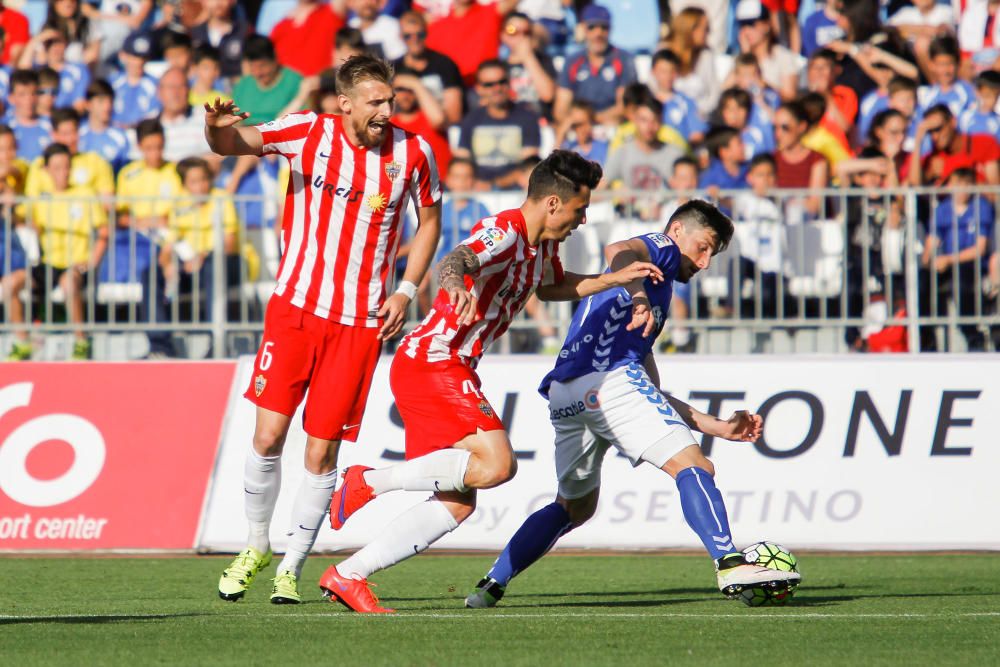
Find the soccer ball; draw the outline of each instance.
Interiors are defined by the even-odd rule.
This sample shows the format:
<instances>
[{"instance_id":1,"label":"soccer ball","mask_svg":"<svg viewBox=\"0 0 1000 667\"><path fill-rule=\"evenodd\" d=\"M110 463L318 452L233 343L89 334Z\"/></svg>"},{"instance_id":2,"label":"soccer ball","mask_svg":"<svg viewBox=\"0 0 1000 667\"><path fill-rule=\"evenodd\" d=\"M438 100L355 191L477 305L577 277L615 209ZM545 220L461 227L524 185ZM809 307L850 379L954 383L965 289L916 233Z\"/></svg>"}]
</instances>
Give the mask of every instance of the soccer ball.
<instances>
[{"instance_id":1,"label":"soccer ball","mask_svg":"<svg viewBox=\"0 0 1000 667\"><path fill-rule=\"evenodd\" d=\"M791 572L798 572L796 557L786 548L778 544L767 542L760 542L747 547L742 551L744 558L747 563L782 571ZM767 605L778 606L787 604L793 597L797 584L778 589L762 586L757 586L744 589L740 594L740 598L746 605L754 607Z\"/></svg>"}]
</instances>

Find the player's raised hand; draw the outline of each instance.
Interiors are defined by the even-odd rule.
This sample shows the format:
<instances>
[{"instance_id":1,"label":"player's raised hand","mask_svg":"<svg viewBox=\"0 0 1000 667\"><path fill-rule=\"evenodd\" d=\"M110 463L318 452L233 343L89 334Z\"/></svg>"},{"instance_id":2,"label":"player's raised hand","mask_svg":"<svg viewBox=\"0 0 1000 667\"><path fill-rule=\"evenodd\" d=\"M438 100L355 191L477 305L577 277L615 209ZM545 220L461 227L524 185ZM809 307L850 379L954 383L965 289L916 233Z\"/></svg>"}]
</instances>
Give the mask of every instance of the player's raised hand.
<instances>
[{"instance_id":1,"label":"player's raised hand","mask_svg":"<svg viewBox=\"0 0 1000 667\"><path fill-rule=\"evenodd\" d=\"M224 128L233 126L249 117L249 113L240 111L233 100L223 102L217 97L213 103L205 103L205 125L211 128Z\"/></svg>"},{"instance_id":2,"label":"player's raised hand","mask_svg":"<svg viewBox=\"0 0 1000 667\"><path fill-rule=\"evenodd\" d=\"M755 442L762 436L763 422L762 417L758 414L754 414L744 410L740 410L735 412L725 423L725 427L719 436L731 441Z\"/></svg>"},{"instance_id":3,"label":"player's raised hand","mask_svg":"<svg viewBox=\"0 0 1000 667\"><path fill-rule=\"evenodd\" d=\"M654 331L656 324L656 319L650 305L648 298L644 294L632 295L632 320L626 325L626 330L630 331L642 328L642 337L648 337Z\"/></svg>"},{"instance_id":4,"label":"player's raised hand","mask_svg":"<svg viewBox=\"0 0 1000 667\"><path fill-rule=\"evenodd\" d=\"M383 324L376 338L381 341L391 339L399 334L405 322L406 309L411 301L406 294L396 293L387 298L382 307L377 313L377 317L384 318Z\"/></svg>"},{"instance_id":5,"label":"player's raised hand","mask_svg":"<svg viewBox=\"0 0 1000 667\"><path fill-rule=\"evenodd\" d=\"M476 297L464 287L454 287L447 289L449 300L453 310L457 316L457 324L462 325L470 325L475 321L477 313L477 301Z\"/></svg>"},{"instance_id":6,"label":"player's raised hand","mask_svg":"<svg viewBox=\"0 0 1000 667\"><path fill-rule=\"evenodd\" d=\"M619 270L605 275L611 286L625 286L637 280L651 279L654 284L658 283L663 281L663 277L662 270L656 265L649 262L635 261Z\"/></svg>"}]
</instances>

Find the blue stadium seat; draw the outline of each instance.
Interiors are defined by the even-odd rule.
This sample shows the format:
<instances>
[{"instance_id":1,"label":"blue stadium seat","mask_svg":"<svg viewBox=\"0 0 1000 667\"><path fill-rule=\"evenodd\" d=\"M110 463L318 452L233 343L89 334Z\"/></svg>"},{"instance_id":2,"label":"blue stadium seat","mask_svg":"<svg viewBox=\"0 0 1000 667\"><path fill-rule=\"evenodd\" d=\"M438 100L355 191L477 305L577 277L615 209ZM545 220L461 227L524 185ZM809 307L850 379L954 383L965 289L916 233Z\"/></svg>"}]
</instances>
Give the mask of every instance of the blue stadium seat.
<instances>
[{"instance_id":1,"label":"blue stadium seat","mask_svg":"<svg viewBox=\"0 0 1000 667\"><path fill-rule=\"evenodd\" d=\"M157 246L145 233L128 230L117 230L112 243L108 247L98 272L98 287L97 300L101 303L139 303L142 299L142 282L149 279L149 268L156 262L159 251Z\"/></svg>"},{"instance_id":2,"label":"blue stadium seat","mask_svg":"<svg viewBox=\"0 0 1000 667\"><path fill-rule=\"evenodd\" d=\"M656 46L659 36L660 16L656 0L601 0L600 3L608 9L612 15L611 44L634 54L639 52L652 53Z\"/></svg>"},{"instance_id":3,"label":"blue stadium seat","mask_svg":"<svg viewBox=\"0 0 1000 667\"><path fill-rule=\"evenodd\" d=\"M44 0L28 0L18 10L29 20L29 28L32 35L37 34L41 29L47 16L48 3Z\"/></svg>"},{"instance_id":4,"label":"blue stadium seat","mask_svg":"<svg viewBox=\"0 0 1000 667\"><path fill-rule=\"evenodd\" d=\"M296 0L264 0L261 6L256 23L256 32L262 35L269 36L274 26L288 15L294 8L296 4Z\"/></svg>"}]
</instances>

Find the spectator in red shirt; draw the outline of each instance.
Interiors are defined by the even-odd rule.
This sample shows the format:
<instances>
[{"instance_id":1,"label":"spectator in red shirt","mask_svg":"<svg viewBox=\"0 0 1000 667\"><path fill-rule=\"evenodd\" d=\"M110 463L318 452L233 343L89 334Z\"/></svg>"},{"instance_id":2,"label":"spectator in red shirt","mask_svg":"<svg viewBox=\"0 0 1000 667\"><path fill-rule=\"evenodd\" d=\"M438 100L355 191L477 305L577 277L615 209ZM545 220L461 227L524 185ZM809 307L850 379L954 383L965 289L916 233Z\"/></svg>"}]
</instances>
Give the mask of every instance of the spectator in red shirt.
<instances>
[{"instance_id":1,"label":"spectator in red shirt","mask_svg":"<svg viewBox=\"0 0 1000 667\"><path fill-rule=\"evenodd\" d=\"M5 37L0 55L0 64L6 65L16 63L30 38L29 24L25 16L17 11L6 7L4 2L0 0L0 26Z\"/></svg>"},{"instance_id":2,"label":"spectator in red shirt","mask_svg":"<svg viewBox=\"0 0 1000 667\"><path fill-rule=\"evenodd\" d=\"M440 173L446 173L452 156L446 133L448 123L443 109L433 95L417 76L398 72L393 79L393 87L395 95L395 113L390 119L393 124L420 136L430 145Z\"/></svg>"},{"instance_id":3,"label":"spectator in red shirt","mask_svg":"<svg viewBox=\"0 0 1000 667\"><path fill-rule=\"evenodd\" d=\"M450 13L445 17L431 24L428 30L427 47L440 52L451 58L458 66L466 87L472 87L476 82L476 73L480 63L498 58L500 42L500 33L503 17L517 6L517 0L501 0L489 5L480 5L474 0L455 0Z\"/></svg>"},{"instance_id":4,"label":"spectator in red shirt","mask_svg":"<svg viewBox=\"0 0 1000 667\"><path fill-rule=\"evenodd\" d=\"M312 76L331 66L331 46L334 42L336 33L345 24L344 17L345 11L343 0L335 0L329 3L318 0L298 0L297 4L290 14L273 28L270 36L274 46L279 63L296 71L304 76Z\"/></svg>"},{"instance_id":5,"label":"spectator in red shirt","mask_svg":"<svg viewBox=\"0 0 1000 667\"><path fill-rule=\"evenodd\" d=\"M796 101L783 103L776 112L774 119L776 175L776 183L779 188L800 188L821 189L827 187L829 170L827 162L822 155L806 147L801 141L809 128L808 115L802 104ZM822 198L819 194L806 197L800 204L806 213L815 216L821 214Z\"/></svg>"},{"instance_id":6,"label":"spectator in red shirt","mask_svg":"<svg viewBox=\"0 0 1000 667\"><path fill-rule=\"evenodd\" d=\"M917 129L914 145L920 147L928 135L934 145L931 153L922 158L919 150L914 150L903 175L911 186L933 185L942 186L956 169L970 167L975 169L977 182L993 185L1000 184L1000 145L994 136L979 134L960 134L957 130L955 118L946 104L938 104L927 110Z\"/></svg>"},{"instance_id":7,"label":"spectator in red shirt","mask_svg":"<svg viewBox=\"0 0 1000 667\"><path fill-rule=\"evenodd\" d=\"M822 95L826 101L826 111L821 122L825 126L833 126L839 130L835 135L844 135L851 132L856 119L859 105L856 93L850 87L834 84L840 71L836 55L833 51L824 48L815 51L809 59L807 71L807 83L810 91ZM849 148L845 136L844 145L845 149Z\"/></svg>"}]
</instances>

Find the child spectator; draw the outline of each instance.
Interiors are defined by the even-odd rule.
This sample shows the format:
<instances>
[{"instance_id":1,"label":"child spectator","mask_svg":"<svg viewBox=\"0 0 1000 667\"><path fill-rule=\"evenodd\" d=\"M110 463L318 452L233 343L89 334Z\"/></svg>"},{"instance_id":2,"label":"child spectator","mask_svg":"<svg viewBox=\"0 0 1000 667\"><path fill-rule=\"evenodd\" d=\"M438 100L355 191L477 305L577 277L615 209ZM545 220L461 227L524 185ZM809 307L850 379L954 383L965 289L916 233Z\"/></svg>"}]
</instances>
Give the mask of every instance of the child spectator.
<instances>
[{"instance_id":1,"label":"child spectator","mask_svg":"<svg viewBox=\"0 0 1000 667\"><path fill-rule=\"evenodd\" d=\"M228 102L229 96L216 87L221 75L221 63L218 49L209 45L201 45L194 50L192 57L193 63L192 76L188 100L191 106L201 108L207 103L211 104L217 99Z\"/></svg>"},{"instance_id":2,"label":"child spectator","mask_svg":"<svg viewBox=\"0 0 1000 667\"><path fill-rule=\"evenodd\" d=\"M88 86L85 103L87 116L80 129L79 146L81 152L93 152L99 155L110 164L116 174L127 164L131 148L131 143L126 131L112 125L112 113L114 101L114 91L108 82L102 79L97 79Z\"/></svg>"},{"instance_id":3,"label":"child spectator","mask_svg":"<svg viewBox=\"0 0 1000 667\"><path fill-rule=\"evenodd\" d=\"M7 125L13 130L18 148L18 156L28 162L42 155L44 149L51 141L50 137L52 128L48 119L39 117L37 111L39 82L37 73L32 70L15 70L10 77L10 89L9 98L10 106L6 120Z\"/></svg>"},{"instance_id":4,"label":"child spectator","mask_svg":"<svg viewBox=\"0 0 1000 667\"><path fill-rule=\"evenodd\" d=\"M858 98L854 91L846 86L835 83L840 70L836 54L828 49L818 49L809 59L807 69L807 86L809 91L823 96L826 101L826 109L821 124L829 129L839 137L843 137L844 150L850 149L846 134L853 130L858 111Z\"/></svg>"},{"instance_id":5,"label":"child spectator","mask_svg":"<svg viewBox=\"0 0 1000 667\"><path fill-rule=\"evenodd\" d=\"M724 91L720 97L719 114L724 125L738 130L745 149L744 160L748 161L759 154L771 152L774 148L774 130L772 125L759 114L754 121L756 106L752 101L751 94L743 89L734 87Z\"/></svg>"},{"instance_id":6,"label":"child spectator","mask_svg":"<svg viewBox=\"0 0 1000 667\"><path fill-rule=\"evenodd\" d=\"M700 175L698 186L703 189L709 189L712 198L718 198L719 190L736 190L748 187L746 179L747 171L747 164L744 160L745 148L742 142L739 130L726 126L711 129L705 140L705 145L711 158L708 166Z\"/></svg>"},{"instance_id":7,"label":"child spectator","mask_svg":"<svg viewBox=\"0 0 1000 667\"><path fill-rule=\"evenodd\" d=\"M587 159L598 163L604 166L608 155L608 141L594 137L594 128L596 117L593 107L589 103L582 101L574 101L570 108L570 112L565 121L558 127L555 143L557 147L575 151Z\"/></svg>"},{"instance_id":8,"label":"child spectator","mask_svg":"<svg viewBox=\"0 0 1000 667\"><path fill-rule=\"evenodd\" d=\"M40 117L48 119L51 115L56 106L55 102L59 91L60 80L59 73L47 66L43 66L37 70L39 81L37 112Z\"/></svg>"},{"instance_id":9,"label":"child spectator","mask_svg":"<svg viewBox=\"0 0 1000 667\"><path fill-rule=\"evenodd\" d=\"M213 187L213 175L209 164L201 158L190 157L178 162L176 169L180 182L179 198L170 209L160 254L160 264L167 283L176 282L176 294L181 297L190 297L192 301L192 321L212 321L214 291L213 287L214 265L212 254L215 247L215 226L221 223L223 236L223 252L226 258L227 285L237 283L240 269L238 241L239 231L237 215L232 199L224 190Z\"/></svg>"},{"instance_id":10,"label":"child spectator","mask_svg":"<svg viewBox=\"0 0 1000 667\"><path fill-rule=\"evenodd\" d=\"M664 106L663 123L678 131L689 144L698 144L703 140L708 127L700 116L695 102L685 95L674 90L674 83L676 79L680 62L677 56L669 49L661 49L655 53L652 59L651 70L652 80L655 86L652 90L655 96Z\"/></svg>"},{"instance_id":11,"label":"child spectator","mask_svg":"<svg viewBox=\"0 0 1000 667\"><path fill-rule=\"evenodd\" d=\"M67 45L67 40L64 34L57 32L44 43L44 64L58 73L57 90L54 100L55 107L72 107L82 112L85 106L85 94L91 78L89 69L84 64L67 62L65 56ZM49 88L49 81L39 82L43 88Z\"/></svg>"},{"instance_id":12,"label":"child spectator","mask_svg":"<svg viewBox=\"0 0 1000 667\"><path fill-rule=\"evenodd\" d=\"M616 128L610 143L609 152L613 152L625 144L633 140L636 134L636 125L634 121L636 110L649 99L656 99L648 87L641 83L635 83L626 87L623 96L623 120ZM688 149L688 144L677 130L662 123L662 118L657 138L661 143L673 145L685 153Z\"/></svg>"},{"instance_id":13,"label":"child spectator","mask_svg":"<svg viewBox=\"0 0 1000 667\"><path fill-rule=\"evenodd\" d=\"M252 31L251 27L236 8L236 3L232 0L205 0L203 4L206 21L191 28L190 33L195 48L209 46L218 50L222 75L230 80L239 77L242 73L243 42ZM330 40L316 44L322 51L327 51ZM308 49L301 41L297 46L303 52Z\"/></svg>"},{"instance_id":14,"label":"child spectator","mask_svg":"<svg viewBox=\"0 0 1000 667\"><path fill-rule=\"evenodd\" d=\"M87 279L100 263L107 245L106 216L93 190L85 186L75 186L70 183L71 157L69 147L54 142L44 150L42 160L53 189L46 196L34 199L27 206L25 217L38 231L42 263L31 269L34 290L47 292L57 286L62 289L67 307L69 321L78 327L84 323L84 291ZM24 324L24 307L19 297L27 278L27 270L21 269L3 278L3 291L7 298L7 311L10 323ZM72 360L84 360L90 357L91 345L82 328L75 328ZM32 351L25 330L15 334L16 341L10 355L9 360L24 360L30 358Z\"/></svg>"},{"instance_id":15,"label":"child spectator","mask_svg":"<svg viewBox=\"0 0 1000 667\"><path fill-rule=\"evenodd\" d=\"M693 352L695 347L695 338L687 323L690 318L690 283L673 282L674 296L670 304L669 323L669 331L661 337L660 350L664 352ZM674 163L668 184L670 189L676 196L661 207L660 216L660 224L665 228L676 209L691 199L691 193L698 188L699 170L697 162L692 158L684 156L677 159Z\"/></svg>"},{"instance_id":16,"label":"child spectator","mask_svg":"<svg viewBox=\"0 0 1000 667\"><path fill-rule=\"evenodd\" d=\"M118 175L117 190L119 199L118 208L122 224L141 230L161 230L166 227L168 213L173 205L173 199L181 187L175 166L164 159L165 132L160 122L154 119L148 119L141 122L136 129L137 148L143 157L125 166Z\"/></svg>"},{"instance_id":17,"label":"child spectator","mask_svg":"<svg viewBox=\"0 0 1000 667\"><path fill-rule=\"evenodd\" d=\"M162 51L162 59L165 63L167 69L175 68L187 73L191 68L193 60L193 43L191 37L185 32L166 31L159 45Z\"/></svg>"},{"instance_id":18,"label":"child spectator","mask_svg":"<svg viewBox=\"0 0 1000 667\"><path fill-rule=\"evenodd\" d=\"M71 158L71 169L70 184L74 187L85 188L106 200L102 202L106 209L110 207L110 198L116 194L112 166L98 154L94 152L79 152L80 122L80 115L73 108L61 108L54 111L52 115L52 139L69 150ZM32 162L27 175L25 194L29 197L34 197L55 191L55 185L49 176L50 172L45 165L43 160L40 156Z\"/></svg>"},{"instance_id":19,"label":"child spectator","mask_svg":"<svg viewBox=\"0 0 1000 667\"><path fill-rule=\"evenodd\" d=\"M860 102L857 126L858 137L864 137L869 134L872 121L876 115L887 109L893 109L899 111L905 118L911 130L915 131L916 125L914 118L917 105L917 97L918 85L916 81L897 75L890 79L887 86L877 88L869 93ZM912 138L912 132L908 132L908 137Z\"/></svg>"},{"instance_id":20,"label":"child spectator","mask_svg":"<svg viewBox=\"0 0 1000 667\"><path fill-rule=\"evenodd\" d=\"M1000 142L1000 115L995 111L1000 93L1000 72L993 70L988 70L979 74L975 80L977 102L975 106L968 109L958 117L958 131L964 134L976 134L993 136Z\"/></svg>"},{"instance_id":21,"label":"child spectator","mask_svg":"<svg viewBox=\"0 0 1000 667\"><path fill-rule=\"evenodd\" d=\"M0 124L0 277L27 266L27 257L16 235L11 234L16 224L20 222L13 217L16 198L23 195L27 166L17 155L16 139L13 132L8 126Z\"/></svg>"},{"instance_id":22,"label":"child spectator","mask_svg":"<svg viewBox=\"0 0 1000 667\"><path fill-rule=\"evenodd\" d=\"M940 201L935 212L933 230L926 239L921 263L936 276L931 279L937 290L938 315L947 314L947 301L949 297L956 299L957 315L966 317L979 315L985 312L982 302L981 280L988 275L988 248L993 235L995 220L994 207L984 195L956 191ZM963 324L958 327L965 338L969 351L985 351L985 336L975 324ZM976 173L970 168L963 167L954 170L947 178L948 187L967 188L976 184Z\"/></svg>"},{"instance_id":23,"label":"child spectator","mask_svg":"<svg viewBox=\"0 0 1000 667\"><path fill-rule=\"evenodd\" d=\"M729 78L727 88L732 86L745 90L750 94L753 101L753 110L750 122L770 124L774 111L780 106L781 98L779 94L764 81L757 57L751 53L742 53L735 56L732 74Z\"/></svg>"},{"instance_id":24,"label":"child spectator","mask_svg":"<svg viewBox=\"0 0 1000 667\"><path fill-rule=\"evenodd\" d=\"M949 35L942 35L931 42L928 52L929 56L928 77L934 85L921 86L918 92L919 108L924 111L938 104L947 105L953 116L958 117L965 111L975 106L975 89L966 81L958 78L958 70L960 62L960 53L957 40Z\"/></svg>"},{"instance_id":25,"label":"child spectator","mask_svg":"<svg viewBox=\"0 0 1000 667\"><path fill-rule=\"evenodd\" d=\"M119 56L124 69L109 80L115 93L113 113L113 120L117 126L125 128L135 127L141 120L154 116L160 112L159 102L156 95L157 83L155 79L145 73L144 69L151 51L151 42L149 37L141 34L134 33L125 40L124 46Z\"/></svg>"}]
</instances>

